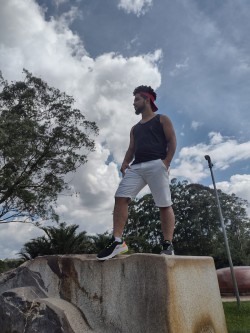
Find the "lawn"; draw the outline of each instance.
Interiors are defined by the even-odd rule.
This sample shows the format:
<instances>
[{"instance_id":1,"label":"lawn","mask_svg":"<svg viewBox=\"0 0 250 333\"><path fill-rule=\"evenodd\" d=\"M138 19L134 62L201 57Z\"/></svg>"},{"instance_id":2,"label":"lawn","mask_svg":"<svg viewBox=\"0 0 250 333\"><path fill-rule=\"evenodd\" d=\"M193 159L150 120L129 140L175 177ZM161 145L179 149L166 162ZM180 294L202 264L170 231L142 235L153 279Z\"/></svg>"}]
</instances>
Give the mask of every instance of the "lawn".
<instances>
[{"instance_id":1,"label":"lawn","mask_svg":"<svg viewBox=\"0 0 250 333\"><path fill-rule=\"evenodd\" d=\"M250 331L250 302L246 301L242 302L241 303L239 309L237 303L238 302L224 302L223 305L227 324L228 332L229 333L249 333Z\"/></svg>"}]
</instances>

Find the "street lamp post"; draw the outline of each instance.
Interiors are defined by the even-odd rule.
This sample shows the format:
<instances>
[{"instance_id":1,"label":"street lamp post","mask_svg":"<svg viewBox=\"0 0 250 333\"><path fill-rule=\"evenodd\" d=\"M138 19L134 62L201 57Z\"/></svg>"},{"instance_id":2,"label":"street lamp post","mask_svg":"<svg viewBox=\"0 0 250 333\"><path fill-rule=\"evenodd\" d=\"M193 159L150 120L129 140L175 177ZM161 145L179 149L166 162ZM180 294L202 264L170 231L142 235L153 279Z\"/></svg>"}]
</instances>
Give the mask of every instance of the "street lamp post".
<instances>
[{"instance_id":1,"label":"street lamp post","mask_svg":"<svg viewBox=\"0 0 250 333\"><path fill-rule=\"evenodd\" d=\"M220 220L223 232L226 249L229 263L231 272L232 279L233 283L238 306L240 306L240 299L238 287L235 275L230 251L227 235L221 208L216 186L212 169L213 165L211 161L211 159L209 155L204 155L205 159L208 161L208 165L210 169L212 180L215 192Z\"/></svg>"}]
</instances>

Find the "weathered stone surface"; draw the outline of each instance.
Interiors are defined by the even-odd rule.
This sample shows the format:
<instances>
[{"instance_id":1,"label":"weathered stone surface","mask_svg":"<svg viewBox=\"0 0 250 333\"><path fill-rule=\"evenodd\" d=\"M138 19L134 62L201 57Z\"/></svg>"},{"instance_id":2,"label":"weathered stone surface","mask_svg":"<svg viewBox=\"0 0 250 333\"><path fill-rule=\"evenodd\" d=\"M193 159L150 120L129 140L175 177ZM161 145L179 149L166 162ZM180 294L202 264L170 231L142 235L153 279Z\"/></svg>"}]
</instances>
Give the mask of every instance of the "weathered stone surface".
<instances>
[{"instance_id":1,"label":"weathered stone surface","mask_svg":"<svg viewBox=\"0 0 250 333\"><path fill-rule=\"evenodd\" d=\"M99 332L108 333L226 333L227 331L215 268L212 258L206 257L194 257L166 256L143 254L135 254L128 256L123 256L104 262L98 262L93 255L54 256L40 257L34 260L27 262L16 271L4 274L0 278L0 327L5 327L1 333L37 332L56 333L64 332L71 333ZM25 332L22 326L14 326L9 319L8 313L15 316L26 328ZM25 274L27 279L29 284L25 283ZM47 330L41 330L44 325ZM11 330L7 325L12 325Z\"/></svg>"},{"instance_id":2,"label":"weathered stone surface","mask_svg":"<svg viewBox=\"0 0 250 333\"><path fill-rule=\"evenodd\" d=\"M250 266L235 266L234 268L234 272L237 283L238 289L240 294L243 295L250 294ZM230 295L234 294L234 287L230 268L228 267L226 268L218 269L217 272L218 281L221 294L225 295L230 294Z\"/></svg>"},{"instance_id":3,"label":"weathered stone surface","mask_svg":"<svg viewBox=\"0 0 250 333\"><path fill-rule=\"evenodd\" d=\"M74 305L62 299L48 297L48 294L41 279L40 274L33 272L25 267L19 267L17 270L3 274L0 279L1 294L0 299L0 333L17 333L22 332L29 333L33 333L37 332L42 333L74 333L91 332L81 313ZM3 292L4 287L11 286L25 285L25 275L27 278L27 285L29 286L9 289L8 291ZM33 280L31 277L35 277Z\"/></svg>"},{"instance_id":4,"label":"weathered stone surface","mask_svg":"<svg viewBox=\"0 0 250 333\"><path fill-rule=\"evenodd\" d=\"M0 301L1 305L0 309L1 327L1 332L33 332L46 333L50 332L61 333L65 332L74 333L68 324L64 314L59 309L55 309L41 299L38 300L34 299L30 301L36 294L41 294L40 291L34 288L24 287L20 288L15 288L10 291L4 292L0 297Z\"/></svg>"}]
</instances>

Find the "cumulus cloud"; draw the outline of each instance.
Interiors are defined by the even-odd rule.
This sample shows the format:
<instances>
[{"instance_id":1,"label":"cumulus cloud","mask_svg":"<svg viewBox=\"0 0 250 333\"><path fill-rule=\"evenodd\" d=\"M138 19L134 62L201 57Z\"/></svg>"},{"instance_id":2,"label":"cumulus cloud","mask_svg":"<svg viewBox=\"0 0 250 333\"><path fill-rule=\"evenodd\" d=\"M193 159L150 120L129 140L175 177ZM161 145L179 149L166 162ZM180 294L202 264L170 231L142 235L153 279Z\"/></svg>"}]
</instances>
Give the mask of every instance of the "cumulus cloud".
<instances>
[{"instance_id":1,"label":"cumulus cloud","mask_svg":"<svg viewBox=\"0 0 250 333\"><path fill-rule=\"evenodd\" d=\"M230 181L226 182L227 181L219 182L217 183L218 187L222 189L224 191L230 193L234 193L241 197L246 199L250 197L250 175L248 174L238 174L230 177Z\"/></svg>"},{"instance_id":2,"label":"cumulus cloud","mask_svg":"<svg viewBox=\"0 0 250 333\"><path fill-rule=\"evenodd\" d=\"M26 67L37 75L46 76L46 80L57 82L60 75L66 84L70 80L70 76L79 70L79 58L87 54L79 37L70 30L67 24L69 19L64 14L57 20L52 18L49 22L45 21L44 14L41 8L33 0L28 0L21 2L16 0L12 0L7 2L3 2L1 6L0 35L0 65L5 77L12 79L20 78L23 67ZM86 64L88 59L84 59Z\"/></svg>"},{"instance_id":3,"label":"cumulus cloud","mask_svg":"<svg viewBox=\"0 0 250 333\"><path fill-rule=\"evenodd\" d=\"M216 185L217 187L218 188L227 193L232 194L234 193L237 196L248 201L250 204L250 175L248 174L237 174L232 176L231 176L229 181L218 182ZM250 207L247 207L247 211L249 216L250 216Z\"/></svg>"},{"instance_id":4,"label":"cumulus cloud","mask_svg":"<svg viewBox=\"0 0 250 333\"><path fill-rule=\"evenodd\" d=\"M118 6L118 8L123 9L125 12L130 13L136 14L139 18L140 15L144 15L151 6L152 6L153 0L120 0Z\"/></svg>"},{"instance_id":5,"label":"cumulus cloud","mask_svg":"<svg viewBox=\"0 0 250 333\"><path fill-rule=\"evenodd\" d=\"M202 143L189 147L185 147L181 149L178 156L175 160L177 166L172 172L172 176L179 177L183 177L193 182L198 182L202 180L207 177L207 169L206 171L205 166L204 155L210 155L215 167L220 170L224 170L234 163L238 161L242 161L246 160L250 158L250 141L245 142L241 143L235 139L231 139L227 137L223 137L220 133L212 132L208 134L210 140L208 144Z\"/></svg>"},{"instance_id":6,"label":"cumulus cloud","mask_svg":"<svg viewBox=\"0 0 250 333\"><path fill-rule=\"evenodd\" d=\"M194 146L186 147L182 148L179 154L175 160L176 168L171 169L171 177L175 177L185 179L193 183L198 183L209 177L210 179L210 174L207 163L203 157L208 154L211 158L214 165L214 170L222 171L230 167L233 168L233 164L240 161L245 161L250 159L250 141L244 142L239 142L235 139L231 139L220 134L222 133L212 132L208 134L209 140L209 144L201 143ZM216 182L216 187L229 194L233 193L237 196L246 200L250 203L250 174L233 174L229 180ZM247 207L247 212L250 217L250 207Z\"/></svg>"}]
</instances>

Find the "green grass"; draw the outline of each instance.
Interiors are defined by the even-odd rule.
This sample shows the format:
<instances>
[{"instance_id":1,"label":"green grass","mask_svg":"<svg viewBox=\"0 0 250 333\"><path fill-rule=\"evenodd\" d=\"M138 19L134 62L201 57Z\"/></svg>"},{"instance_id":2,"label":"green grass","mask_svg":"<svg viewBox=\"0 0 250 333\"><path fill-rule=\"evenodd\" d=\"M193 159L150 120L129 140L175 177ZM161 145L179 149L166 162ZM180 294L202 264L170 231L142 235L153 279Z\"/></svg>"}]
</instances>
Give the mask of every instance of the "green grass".
<instances>
[{"instance_id":1,"label":"green grass","mask_svg":"<svg viewBox=\"0 0 250 333\"><path fill-rule=\"evenodd\" d=\"M240 303L240 307L238 309L238 305L237 302L224 302L223 304L226 320L228 331L228 333L250 333L250 302L245 302L245 301Z\"/></svg>"}]
</instances>

